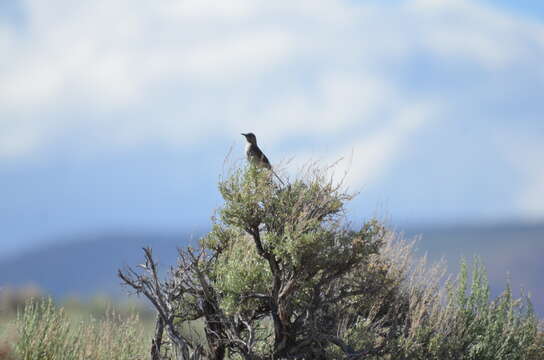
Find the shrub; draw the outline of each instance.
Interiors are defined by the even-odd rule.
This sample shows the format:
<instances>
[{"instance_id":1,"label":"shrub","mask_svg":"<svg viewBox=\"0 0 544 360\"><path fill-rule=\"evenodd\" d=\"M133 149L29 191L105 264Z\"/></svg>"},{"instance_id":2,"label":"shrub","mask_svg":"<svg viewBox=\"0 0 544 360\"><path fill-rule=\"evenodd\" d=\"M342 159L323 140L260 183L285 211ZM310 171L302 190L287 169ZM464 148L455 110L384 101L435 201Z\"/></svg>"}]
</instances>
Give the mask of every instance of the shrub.
<instances>
[{"instance_id":1,"label":"shrub","mask_svg":"<svg viewBox=\"0 0 544 360\"><path fill-rule=\"evenodd\" d=\"M467 263L462 263L461 270L456 283L449 282L442 288L441 296L430 297L426 295L412 297L406 315L404 331L391 342L391 359L433 359L502 360L529 359L536 354L544 355L544 348L538 344L538 321L532 309L528 298L514 299L509 285L502 294L492 301L484 267L477 258L472 268L471 282L469 280ZM425 294L425 286L420 286L419 294Z\"/></svg>"},{"instance_id":2,"label":"shrub","mask_svg":"<svg viewBox=\"0 0 544 360\"><path fill-rule=\"evenodd\" d=\"M85 360L89 359L102 360L114 359L119 360L126 360L145 359L148 346L144 336L142 327L138 324L138 316L133 316L124 320L112 313L103 320L90 319L85 322L73 323L62 308L57 308L50 299L46 300L30 300L18 314L15 326L17 330L17 337L14 348L17 358L21 360L35 360L39 359L58 360Z\"/></svg>"},{"instance_id":3,"label":"shrub","mask_svg":"<svg viewBox=\"0 0 544 360\"><path fill-rule=\"evenodd\" d=\"M175 354L182 359L223 359L227 356L234 359L399 359L530 359L543 354L537 324L528 299L514 300L509 288L499 297L491 302L485 271L478 261L474 267L469 291L468 270L464 264L457 282L443 282L444 266L439 264L429 268L424 260L414 259L413 244L403 240L375 219L368 220L357 230L345 218L345 205L353 197L319 170L313 169L283 186L274 183L270 172L250 166L244 169L236 169L219 184L219 190L225 201L210 232L201 241L198 249L179 249L179 262L164 281L159 274L150 248L145 249L145 262L138 271L129 268L118 273L125 283L148 298L158 312L156 332L151 351L154 359L160 359L163 331L167 332ZM188 324L202 318L206 343L184 335L179 326Z\"/></svg>"}]
</instances>

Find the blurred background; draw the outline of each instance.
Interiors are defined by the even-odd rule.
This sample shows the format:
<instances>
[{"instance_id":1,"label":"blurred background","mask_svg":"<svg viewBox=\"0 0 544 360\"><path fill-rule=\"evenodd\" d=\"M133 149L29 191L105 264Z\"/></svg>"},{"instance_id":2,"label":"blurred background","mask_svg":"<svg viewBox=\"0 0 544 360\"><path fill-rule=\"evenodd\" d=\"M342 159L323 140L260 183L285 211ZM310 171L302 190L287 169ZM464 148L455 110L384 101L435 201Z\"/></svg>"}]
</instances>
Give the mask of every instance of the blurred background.
<instances>
[{"instance_id":1,"label":"blurred background","mask_svg":"<svg viewBox=\"0 0 544 360\"><path fill-rule=\"evenodd\" d=\"M209 228L214 209L222 205L216 184L224 170L226 157L235 162L243 158L244 139L239 133L253 131L273 164L281 164L286 176L312 160L328 165L342 158L334 170L340 175L347 171L346 185L361 194L350 205L349 219L356 224L376 215L409 237L421 236L417 250L435 260L445 256L454 272L461 258L479 254L488 268L494 294L500 292L509 277L515 290L529 292L540 316L544 316L544 158L544 2L525 0L417 0L395 1L303 0L279 1L243 0L219 1L208 0L114 1L23 0L0 2L0 288L5 290L30 286L54 297L126 296L115 275L116 268L141 262L141 245L152 245L163 266L175 264L176 247L195 241Z\"/></svg>"}]
</instances>

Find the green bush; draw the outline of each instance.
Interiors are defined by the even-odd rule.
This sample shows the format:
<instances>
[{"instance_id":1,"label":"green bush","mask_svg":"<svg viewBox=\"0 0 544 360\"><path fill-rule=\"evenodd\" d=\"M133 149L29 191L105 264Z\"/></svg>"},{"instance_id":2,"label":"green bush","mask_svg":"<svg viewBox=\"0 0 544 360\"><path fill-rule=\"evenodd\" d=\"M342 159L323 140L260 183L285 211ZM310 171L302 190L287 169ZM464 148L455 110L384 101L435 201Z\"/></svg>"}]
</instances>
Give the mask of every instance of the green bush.
<instances>
[{"instance_id":1,"label":"green bush","mask_svg":"<svg viewBox=\"0 0 544 360\"><path fill-rule=\"evenodd\" d=\"M285 187L279 187L270 181L267 173L251 167L246 171L238 169L220 184L220 191L226 201L219 213L220 221L202 244L216 251L215 271L210 275L221 296L221 305L231 314L257 311L267 304L258 300L242 301L251 293L272 294L272 269L263 253L268 251L281 268L282 278L294 279L294 290L289 298L288 318L299 318L306 312L315 318L311 320L320 327L308 332L322 337L311 339L302 327L294 331L293 343L312 344L313 350L299 351L299 358L309 359L316 356L330 359L373 355L381 359L500 360L544 359L544 351L536 317L528 298L514 299L509 284L502 295L492 301L484 266L476 259L469 278L469 267L463 262L457 281L444 282L445 265L430 266L413 256L413 244L404 241L377 220L369 220L358 232L347 229L344 214L344 207L353 197L331 182L321 171L314 169L307 176L296 179ZM324 288L317 288L318 284L346 264L351 264L343 274ZM259 231L262 249L255 248L255 231ZM324 304L319 308L313 307L316 301ZM337 299L333 304L328 302L331 297ZM355 295L342 298L347 292ZM259 353L265 359L267 353ZM316 289L322 292L316 296Z\"/></svg>"},{"instance_id":2,"label":"green bush","mask_svg":"<svg viewBox=\"0 0 544 360\"><path fill-rule=\"evenodd\" d=\"M157 329L164 329L178 354L187 353L184 358L267 360L293 359L454 360L544 360L543 336L528 298L514 299L509 285L502 295L492 300L484 267L478 259L471 270L463 263L456 281L444 281L445 268L443 264L428 266L425 260L414 257L413 243L404 240L376 219L368 220L355 230L345 216L346 204L354 197L332 181L326 172L314 168L282 186L276 184L268 170L249 167L234 170L218 184L225 203L218 211L212 230L201 241L198 249L180 249L177 266L164 281L160 279L151 249L144 249L146 260L138 272L132 269L118 272L124 282L148 298L159 312ZM179 328L199 319L205 335L194 341ZM158 331L156 345L161 343L163 331Z\"/></svg>"},{"instance_id":3,"label":"green bush","mask_svg":"<svg viewBox=\"0 0 544 360\"><path fill-rule=\"evenodd\" d=\"M463 261L461 271L455 284L450 282L445 285L443 296L433 299L423 296L413 298L407 313L405 330L392 344L391 359L434 359L446 360L450 359L485 360L518 360L544 358L544 346L538 344L539 335L538 322L528 298L514 299L509 285L501 295L492 301L490 299L490 292L485 270L480 261L476 259L472 268L471 282L469 281L468 266Z\"/></svg>"},{"instance_id":4,"label":"green bush","mask_svg":"<svg viewBox=\"0 0 544 360\"><path fill-rule=\"evenodd\" d=\"M150 341L145 339L143 330L136 315L123 320L114 314L109 314L102 320L90 319L84 322L74 323L65 312L63 308L57 308L50 299L38 301L34 300L27 302L23 310L19 312L15 324L17 335L14 347L16 357L21 360L89 360L127 360L146 359Z\"/></svg>"}]
</instances>

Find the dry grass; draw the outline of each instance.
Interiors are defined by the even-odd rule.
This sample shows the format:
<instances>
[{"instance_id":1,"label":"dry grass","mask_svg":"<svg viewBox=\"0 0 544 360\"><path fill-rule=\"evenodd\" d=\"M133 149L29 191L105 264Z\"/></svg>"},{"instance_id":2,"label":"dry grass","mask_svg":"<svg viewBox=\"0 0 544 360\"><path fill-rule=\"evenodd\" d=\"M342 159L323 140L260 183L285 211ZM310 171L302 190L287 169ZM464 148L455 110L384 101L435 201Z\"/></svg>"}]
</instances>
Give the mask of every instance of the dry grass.
<instances>
[{"instance_id":1,"label":"dry grass","mask_svg":"<svg viewBox=\"0 0 544 360\"><path fill-rule=\"evenodd\" d=\"M146 359L149 347L149 336L146 335L143 327L136 315L126 318L122 318L111 311L102 321L92 318L75 324L62 308L55 306L51 300L32 300L27 303L23 311L19 312L14 324L15 334L11 347L13 351L9 350L10 346L6 345L6 354L14 354L18 360L48 359L53 360L127 360Z\"/></svg>"},{"instance_id":2,"label":"dry grass","mask_svg":"<svg viewBox=\"0 0 544 360\"><path fill-rule=\"evenodd\" d=\"M386 339L389 343L387 351L391 359L438 359L442 360L455 359L492 360L507 359L511 360L544 359L544 344L542 332L528 298L514 299L509 284L501 295L495 299L491 298L485 269L477 257L470 268L466 263L462 262L461 271L454 281L445 277L446 271L445 263L439 263L429 267L425 258L415 258L413 249L415 242L405 241L396 234L390 233L379 255L389 264L388 277L392 279L393 287L399 289L395 296L384 299L382 303L372 305L378 308L388 304L391 314L402 314L400 329L395 330L395 335Z\"/></svg>"},{"instance_id":3,"label":"dry grass","mask_svg":"<svg viewBox=\"0 0 544 360\"><path fill-rule=\"evenodd\" d=\"M0 346L0 360L17 360L12 344L15 342L15 336L9 330L5 330L1 333Z\"/></svg>"}]
</instances>

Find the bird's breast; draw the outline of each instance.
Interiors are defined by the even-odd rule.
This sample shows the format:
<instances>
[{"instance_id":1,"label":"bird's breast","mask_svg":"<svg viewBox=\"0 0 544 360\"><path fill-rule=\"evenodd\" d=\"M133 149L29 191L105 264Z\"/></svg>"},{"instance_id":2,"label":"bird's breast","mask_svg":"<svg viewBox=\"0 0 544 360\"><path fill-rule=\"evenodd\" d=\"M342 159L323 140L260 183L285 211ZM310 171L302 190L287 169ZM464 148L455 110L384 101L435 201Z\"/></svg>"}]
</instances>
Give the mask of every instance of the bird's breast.
<instances>
[{"instance_id":1,"label":"bird's breast","mask_svg":"<svg viewBox=\"0 0 544 360\"><path fill-rule=\"evenodd\" d=\"M246 142L245 149L246 156L249 156L251 148L252 145L248 142L247 144Z\"/></svg>"}]
</instances>

